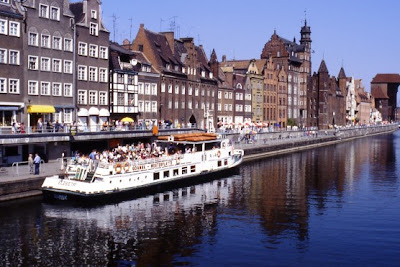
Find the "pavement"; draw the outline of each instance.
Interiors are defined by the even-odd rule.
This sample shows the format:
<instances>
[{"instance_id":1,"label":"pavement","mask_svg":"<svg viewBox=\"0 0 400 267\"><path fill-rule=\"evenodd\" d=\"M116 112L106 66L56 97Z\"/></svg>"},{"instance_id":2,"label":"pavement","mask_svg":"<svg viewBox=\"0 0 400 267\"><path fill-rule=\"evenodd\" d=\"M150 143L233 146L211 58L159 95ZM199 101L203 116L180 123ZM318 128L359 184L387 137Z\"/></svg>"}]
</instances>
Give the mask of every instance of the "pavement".
<instances>
[{"instance_id":1,"label":"pavement","mask_svg":"<svg viewBox=\"0 0 400 267\"><path fill-rule=\"evenodd\" d=\"M30 174L29 170L29 166L27 164L11 167L0 167L0 184L20 180L32 179L46 177L62 173L61 166L61 162L58 160L54 160L47 163L40 164L40 170L39 175Z\"/></svg>"}]
</instances>

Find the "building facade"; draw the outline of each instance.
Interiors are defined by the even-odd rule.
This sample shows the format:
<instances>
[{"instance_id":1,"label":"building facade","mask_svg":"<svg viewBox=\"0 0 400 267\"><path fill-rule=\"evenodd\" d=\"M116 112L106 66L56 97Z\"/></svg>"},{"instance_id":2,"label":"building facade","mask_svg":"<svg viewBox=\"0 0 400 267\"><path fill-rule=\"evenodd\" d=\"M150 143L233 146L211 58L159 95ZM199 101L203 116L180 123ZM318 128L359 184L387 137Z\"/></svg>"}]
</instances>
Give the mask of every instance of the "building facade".
<instances>
[{"instance_id":1,"label":"building facade","mask_svg":"<svg viewBox=\"0 0 400 267\"><path fill-rule=\"evenodd\" d=\"M101 2L98 0L84 0L83 2L70 3L70 8L75 17L75 23L74 28L75 32L76 70L76 99L75 99L78 110L76 118L79 124L92 131L98 129L103 122L107 119L106 112L109 107L109 98L108 94L109 90L109 69L109 53L108 49L109 45L109 32L105 27L102 19Z\"/></svg>"},{"instance_id":2,"label":"building facade","mask_svg":"<svg viewBox=\"0 0 400 267\"><path fill-rule=\"evenodd\" d=\"M0 1L0 126L5 127L11 127L13 121L24 122L24 111L26 104L24 100L25 96L25 92L23 86L24 53L23 48L24 30L24 13L20 5L13 0L6 0L4 1Z\"/></svg>"},{"instance_id":3,"label":"building facade","mask_svg":"<svg viewBox=\"0 0 400 267\"><path fill-rule=\"evenodd\" d=\"M202 47L194 44L193 38L183 38L176 40L173 32L156 33L146 29L142 23L136 37L132 44L123 46L128 49L142 52L149 60L160 75L159 106L160 117L162 121L177 127L192 125L196 125L201 128L206 128L215 127L215 121L216 115L215 111L217 90L217 81L214 77L207 58Z\"/></svg>"}]
</instances>

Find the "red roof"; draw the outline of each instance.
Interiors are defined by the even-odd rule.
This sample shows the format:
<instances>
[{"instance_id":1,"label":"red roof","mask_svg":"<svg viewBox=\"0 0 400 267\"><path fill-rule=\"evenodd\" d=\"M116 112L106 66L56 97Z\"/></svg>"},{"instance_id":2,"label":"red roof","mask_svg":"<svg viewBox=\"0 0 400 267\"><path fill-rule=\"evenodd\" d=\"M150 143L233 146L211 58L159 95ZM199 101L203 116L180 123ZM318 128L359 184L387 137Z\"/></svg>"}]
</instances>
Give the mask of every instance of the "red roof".
<instances>
[{"instance_id":1,"label":"red roof","mask_svg":"<svg viewBox=\"0 0 400 267\"><path fill-rule=\"evenodd\" d=\"M400 75L398 74L377 74L373 79L371 83L400 83Z\"/></svg>"}]
</instances>

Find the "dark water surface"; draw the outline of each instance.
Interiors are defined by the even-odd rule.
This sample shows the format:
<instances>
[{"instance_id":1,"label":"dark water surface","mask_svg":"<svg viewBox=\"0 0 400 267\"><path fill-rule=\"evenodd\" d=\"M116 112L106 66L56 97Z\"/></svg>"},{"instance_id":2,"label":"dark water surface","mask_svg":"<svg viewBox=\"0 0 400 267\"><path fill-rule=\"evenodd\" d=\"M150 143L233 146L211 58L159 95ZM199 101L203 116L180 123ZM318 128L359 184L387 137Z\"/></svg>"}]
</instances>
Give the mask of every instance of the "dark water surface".
<instances>
[{"instance_id":1,"label":"dark water surface","mask_svg":"<svg viewBox=\"0 0 400 267\"><path fill-rule=\"evenodd\" d=\"M47 266L69 266L73 265L110 266L184 265L195 266L301 266L342 265L363 266L400 266L400 155L400 131L393 134L365 138L340 144L247 163L240 166L235 174L198 184L134 199L93 207L81 207L43 203L41 197L0 204L0 265Z\"/></svg>"}]
</instances>

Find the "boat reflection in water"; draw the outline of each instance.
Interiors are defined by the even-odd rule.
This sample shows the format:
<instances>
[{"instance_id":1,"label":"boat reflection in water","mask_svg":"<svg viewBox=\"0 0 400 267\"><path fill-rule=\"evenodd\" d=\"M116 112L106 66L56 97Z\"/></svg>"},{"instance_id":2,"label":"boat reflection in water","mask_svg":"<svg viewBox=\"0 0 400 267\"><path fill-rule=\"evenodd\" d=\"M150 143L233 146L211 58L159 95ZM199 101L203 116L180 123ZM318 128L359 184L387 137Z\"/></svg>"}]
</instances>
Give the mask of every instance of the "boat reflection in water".
<instances>
[{"instance_id":1,"label":"boat reflection in water","mask_svg":"<svg viewBox=\"0 0 400 267\"><path fill-rule=\"evenodd\" d=\"M68 259L77 264L109 264L114 259L121 263L132 263L140 265L154 265L172 263L173 255L182 252L191 254L194 250L193 246L200 243L199 238L215 231L217 208L227 203L232 186L232 182L236 179L242 179L238 174L230 177L211 181L201 184L184 187L139 198L95 207L74 207L66 205L42 203L45 221L52 221L57 224L62 224L74 233L60 231L60 240L65 249L74 249L74 238L85 239L87 243L83 244L78 257ZM84 253L91 255L96 255L95 259L88 259L82 262ZM60 251L60 255L66 254Z\"/></svg>"}]
</instances>

